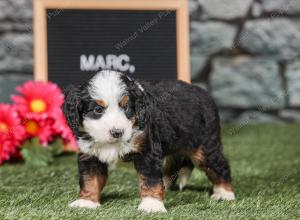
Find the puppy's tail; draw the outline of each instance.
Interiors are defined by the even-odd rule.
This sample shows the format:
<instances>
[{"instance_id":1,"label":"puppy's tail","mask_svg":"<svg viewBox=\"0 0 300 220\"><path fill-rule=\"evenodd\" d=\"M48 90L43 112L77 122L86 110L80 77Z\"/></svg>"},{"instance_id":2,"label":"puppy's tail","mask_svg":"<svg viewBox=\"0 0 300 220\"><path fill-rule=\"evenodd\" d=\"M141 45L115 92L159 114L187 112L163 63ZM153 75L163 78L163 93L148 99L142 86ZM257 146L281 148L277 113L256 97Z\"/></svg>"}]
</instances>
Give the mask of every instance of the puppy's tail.
<instances>
[{"instance_id":1,"label":"puppy's tail","mask_svg":"<svg viewBox=\"0 0 300 220\"><path fill-rule=\"evenodd\" d=\"M191 174L194 167L193 163L191 162L189 158L183 156L175 155L171 155L173 156L168 156L164 161L164 184L166 191L170 188L177 182L179 186L181 192L186 185L189 179Z\"/></svg>"},{"instance_id":2,"label":"puppy's tail","mask_svg":"<svg viewBox=\"0 0 300 220\"><path fill-rule=\"evenodd\" d=\"M179 170L178 175L178 183L180 191L184 190L183 189L186 185L192 173L194 166L192 162L191 162L189 158L184 157L182 162L181 167Z\"/></svg>"},{"instance_id":3,"label":"puppy's tail","mask_svg":"<svg viewBox=\"0 0 300 220\"><path fill-rule=\"evenodd\" d=\"M178 183L180 191L184 190L183 189L186 185L191 175L193 168L189 167L183 167L179 170Z\"/></svg>"}]
</instances>

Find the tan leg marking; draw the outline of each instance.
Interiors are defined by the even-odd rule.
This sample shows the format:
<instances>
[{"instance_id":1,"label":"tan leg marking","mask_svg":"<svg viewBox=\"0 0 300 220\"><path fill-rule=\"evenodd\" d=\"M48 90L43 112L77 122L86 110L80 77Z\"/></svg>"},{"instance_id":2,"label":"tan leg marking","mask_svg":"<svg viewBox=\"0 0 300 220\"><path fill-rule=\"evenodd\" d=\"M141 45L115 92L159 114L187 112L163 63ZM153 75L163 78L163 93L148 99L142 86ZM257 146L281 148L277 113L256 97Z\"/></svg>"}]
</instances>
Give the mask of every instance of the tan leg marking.
<instances>
[{"instance_id":1,"label":"tan leg marking","mask_svg":"<svg viewBox=\"0 0 300 220\"><path fill-rule=\"evenodd\" d=\"M160 183L154 186L147 186L145 183L145 177L141 175L140 174L139 181L139 186L140 196L143 197L151 197L156 198L162 201L164 198L164 187L163 183Z\"/></svg>"},{"instance_id":2,"label":"tan leg marking","mask_svg":"<svg viewBox=\"0 0 300 220\"><path fill-rule=\"evenodd\" d=\"M147 186L145 183L145 178L141 174L139 178L140 182L139 187L140 191L140 195L142 199L142 200L138 207L138 210L148 213L161 212L167 212L163 202L164 194L164 187L162 182L154 186Z\"/></svg>"},{"instance_id":3,"label":"tan leg marking","mask_svg":"<svg viewBox=\"0 0 300 220\"><path fill-rule=\"evenodd\" d=\"M84 184L82 188L80 190L79 197L82 199L90 200L94 202L99 202L100 198L100 193L104 187L106 183L107 178L106 176L102 176L94 175L93 176L89 175L85 175L83 178L84 180Z\"/></svg>"},{"instance_id":4,"label":"tan leg marking","mask_svg":"<svg viewBox=\"0 0 300 220\"><path fill-rule=\"evenodd\" d=\"M233 191L233 190L232 186L230 182L220 181L216 183L214 183L215 186L224 188L226 191L234 192Z\"/></svg>"}]
</instances>

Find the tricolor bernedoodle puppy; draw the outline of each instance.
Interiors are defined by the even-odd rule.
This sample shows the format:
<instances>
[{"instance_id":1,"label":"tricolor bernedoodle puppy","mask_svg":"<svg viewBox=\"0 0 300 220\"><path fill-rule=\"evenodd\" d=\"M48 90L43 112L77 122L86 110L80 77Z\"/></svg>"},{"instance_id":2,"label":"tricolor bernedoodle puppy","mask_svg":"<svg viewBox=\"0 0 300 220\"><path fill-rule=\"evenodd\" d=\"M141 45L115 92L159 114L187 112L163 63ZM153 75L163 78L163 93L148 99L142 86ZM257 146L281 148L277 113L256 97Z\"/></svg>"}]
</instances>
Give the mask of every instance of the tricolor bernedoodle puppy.
<instances>
[{"instance_id":1,"label":"tricolor bernedoodle puppy","mask_svg":"<svg viewBox=\"0 0 300 220\"><path fill-rule=\"evenodd\" d=\"M107 70L99 72L87 83L78 87L71 87L66 93L66 100L64 106L64 112L70 126L77 137L80 150L78 158L80 192L79 199L71 203L69 207L95 208L99 206L100 194L107 180L109 165L120 159L132 159L139 176L139 190L142 201L137 209L147 212L167 212L163 202L165 188L171 185L178 179L181 190L184 186L193 168L196 167L204 171L213 184L212 199L234 200L235 196L231 184L231 178L229 165L222 152L222 146L220 136L220 126L217 108L210 96L201 88L179 81L151 81L135 80L122 73Z\"/></svg>"}]
</instances>

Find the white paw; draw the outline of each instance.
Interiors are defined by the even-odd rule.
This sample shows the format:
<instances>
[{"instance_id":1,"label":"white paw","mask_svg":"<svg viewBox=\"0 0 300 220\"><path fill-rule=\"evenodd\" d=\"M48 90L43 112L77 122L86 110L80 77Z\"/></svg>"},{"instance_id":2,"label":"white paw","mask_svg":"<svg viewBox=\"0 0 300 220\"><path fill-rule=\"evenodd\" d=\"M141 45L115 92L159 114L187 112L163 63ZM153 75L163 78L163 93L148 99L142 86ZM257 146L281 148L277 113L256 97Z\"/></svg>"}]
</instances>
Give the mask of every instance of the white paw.
<instances>
[{"instance_id":1,"label":"white paw","mask_svg":"<svg viewBox=\"0 0 300 220\"><path fill-rule=\"evenodd\" d=\"M148 213L158 212L162 212L166 213L167 211L162 201L159 200L155 198L151 197L144 197L143 199L142 197L142 202L140 204L138 208L138 210Z\"/></svg>"},{"instance_id":2,"label":"white paw","mask_svg":"<svg viewBox=\"0 0 300 220\"><path fill-rule=\"evenodd\" d=\"M99 206L101 205L98 202L96 203L90 200L83 199L79 199L75 201L74 201L68 205L70 206L68 207L75 208L85 208L94 209L98 207Z\"/></svg>"},{"instance_id":3,"label":"white paw","mask_svg":"<svg viewBox=\"0 0 300 220\"><path fill-rule=\"evenodd\" d=\"M216 186L218 187L214 187L213 192L213 194L211 196L212 199L217 200L224 200L228 201L235 200L235 196L233 192L231 191L229 191L222 187Z\"/></svg>"}]
</instances>

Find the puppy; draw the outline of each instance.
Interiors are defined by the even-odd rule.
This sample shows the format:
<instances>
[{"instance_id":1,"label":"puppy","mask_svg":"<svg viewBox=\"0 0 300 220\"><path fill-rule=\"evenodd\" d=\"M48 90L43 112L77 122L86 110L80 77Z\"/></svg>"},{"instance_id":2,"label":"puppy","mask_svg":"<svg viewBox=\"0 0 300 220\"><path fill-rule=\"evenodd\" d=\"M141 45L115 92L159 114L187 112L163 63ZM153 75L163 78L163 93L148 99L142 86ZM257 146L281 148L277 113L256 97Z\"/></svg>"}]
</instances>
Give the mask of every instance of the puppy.
<instances>
[{"instance_id":1,"label":"puppy","mask_svg":"<svg viewBox=\"0 0 300 220\"><path fill-rule=\"evenodd\" d=\"M135 80L122 73L107 70L99 72L88 83L78 87L72 87L65 93L66 97L63 109L68 122L77 138L80 151L78 158L80 193L79 199L71 203L69 207L77 207L94 208L98 207L102 190L107 180L108 174L108 166L120 159L128 158L132 160L139 176L139 192L142 199L138 209L145 212L167 212L163 202L165 187L170 186L178 177L181 190L183 188L193 167L203 170L213 184L213 192L211 198L219 200L234 200L235 196L231 184L231 178L229 165L222 152L222 147L220 135L220 126L217 108L210 96L201 88L179 81L151 81Z\"/></svg>"}]
</instances>

